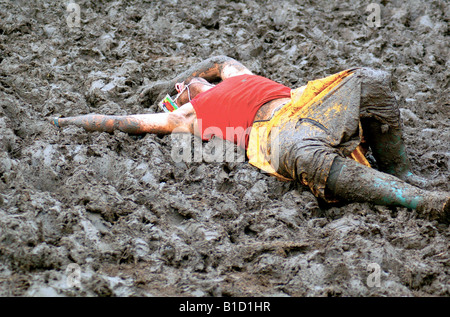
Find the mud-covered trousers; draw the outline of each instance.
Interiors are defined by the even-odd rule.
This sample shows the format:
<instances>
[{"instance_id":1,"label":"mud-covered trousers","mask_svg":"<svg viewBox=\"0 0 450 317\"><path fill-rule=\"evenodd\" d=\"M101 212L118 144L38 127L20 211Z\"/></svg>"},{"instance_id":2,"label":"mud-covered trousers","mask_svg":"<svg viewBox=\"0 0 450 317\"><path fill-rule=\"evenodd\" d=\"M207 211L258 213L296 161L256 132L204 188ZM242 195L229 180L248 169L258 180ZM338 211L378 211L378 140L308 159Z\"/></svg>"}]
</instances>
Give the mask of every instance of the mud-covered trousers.
<instances>
[{"instance_id":1,"label":"mud-covered trousers","mask_svg":"<svg viewBox=\"0 0 450 317\"><path fill-rule=\"evenodd\" d=\"M391 89L391 75L385 71L366 68L352 69L352 75L343 79L341 83L323 98L306 109L302 109L302 115L291 120L283 128L277 131L278 135L277 149L279 158L277 172L285 177L297 180L308 186L315 195L329 201L334 200L325 189L329 173L334 160L337 156L347 157L366 137L363 131L370 131L365 127L375 120L382 128L383 132L388 133L390 129L398 131L400 127L400 114L396 99ZM273 147L269 151L274 152Z\"/></svg>"}]
</instances>

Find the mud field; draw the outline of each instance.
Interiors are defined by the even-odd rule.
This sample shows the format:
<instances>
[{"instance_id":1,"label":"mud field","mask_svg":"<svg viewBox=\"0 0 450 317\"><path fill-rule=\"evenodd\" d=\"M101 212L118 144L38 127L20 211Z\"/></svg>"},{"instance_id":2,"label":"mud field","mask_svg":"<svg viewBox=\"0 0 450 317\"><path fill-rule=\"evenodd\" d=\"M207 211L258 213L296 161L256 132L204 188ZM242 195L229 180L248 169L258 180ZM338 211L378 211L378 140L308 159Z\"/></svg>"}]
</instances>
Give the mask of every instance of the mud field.
<instances>
[{"instance_id":1,"label":"mud field","mask_svg":"<svg viewBox=\"0 0 450 317\"><path fill-rule=\"evenodd\" d=\"M244 162L174 162L170 156L174 144L170 136L147 135L136 137L121 133L88 133L77 127L58 129L48 123L47 118L91 113L114 114L152 113L158 111L156 96L138 98L141 90L173 77L205 58L223 54L238 59L253 71L294 88L321 77L358 65L392 71L393 86L399 101L408 151L417 174L434 180L434 189L449 192L450 139L449 104L449 3L445 1L380 1L380 27L369 23L368 1L176 1L76 1L80 8L80 27L67 10L68 1L0 1L0 296L406 296L450 296L449 226L422 219L410 210L362 204L326 206L300 185L278 181ZM202 144L206 152L211 142Z\"/></svg>"}]
</instances>

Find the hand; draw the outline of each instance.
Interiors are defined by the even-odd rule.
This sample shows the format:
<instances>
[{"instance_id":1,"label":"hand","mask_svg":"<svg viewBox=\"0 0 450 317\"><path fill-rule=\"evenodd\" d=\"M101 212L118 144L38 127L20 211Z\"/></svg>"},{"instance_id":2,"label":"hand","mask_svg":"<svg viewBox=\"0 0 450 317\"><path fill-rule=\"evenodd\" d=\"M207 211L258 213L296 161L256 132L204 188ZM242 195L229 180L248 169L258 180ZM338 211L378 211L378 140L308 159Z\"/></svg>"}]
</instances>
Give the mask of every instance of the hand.
<instances>
[{"instance_id":1,"label":"hand","mask_svg":"<svg viewBox=\"0 0 450 317\"><path fill-rule=\"evenodd\" d=\"M157 103L164 98L165 95L169 93L170 94L174 88L172 85L171 81L157 81L145 86L141 87L138 92L139 92L139 100L141 103L145 103L149 105L149 106Z\"/></svg>"}]
</instances>

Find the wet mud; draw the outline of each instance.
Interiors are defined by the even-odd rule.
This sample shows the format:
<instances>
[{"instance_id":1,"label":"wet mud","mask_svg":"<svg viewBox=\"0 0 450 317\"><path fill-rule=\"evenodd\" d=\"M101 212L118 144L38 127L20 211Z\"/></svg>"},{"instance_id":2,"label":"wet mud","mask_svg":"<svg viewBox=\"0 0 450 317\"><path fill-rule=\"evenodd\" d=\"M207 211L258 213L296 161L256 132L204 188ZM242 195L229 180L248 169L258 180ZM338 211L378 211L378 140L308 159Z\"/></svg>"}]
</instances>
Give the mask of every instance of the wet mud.
<instances>
[{"instance_id":1,"label":"wet mud","mask_svg":"<svg viewBox=\"0 0 450 317\"><path fill-rule=\"evenodd\" d=\"M173 143L170 136L147 135L136 137L120 132L109 133L87 132L74 126L59 129L48 123L47 117L97 113L115 115L157 112L157 101L153 95L145 101L139 99L140 91L176 76L195 63L214 55L228 55L242 62L254 72L295 88L314 80L359 65L391 71L394 91L400 103L405 139L415 173L433 180L435 190L449 191L450 137L449 108L449 4L445 1L380 1L380 27L368 22L367 1L174 1L76 1L80 8L80 27L74 27L65 1L0 1L0 296L450 296L449 226L417 217L415 211L357 203L329 206L317 200L307 188L268 176L244 162L210 162L205 157L213 142L203 143L203 161L174 162L171 157Z\"/></svg>"}]
</instances>

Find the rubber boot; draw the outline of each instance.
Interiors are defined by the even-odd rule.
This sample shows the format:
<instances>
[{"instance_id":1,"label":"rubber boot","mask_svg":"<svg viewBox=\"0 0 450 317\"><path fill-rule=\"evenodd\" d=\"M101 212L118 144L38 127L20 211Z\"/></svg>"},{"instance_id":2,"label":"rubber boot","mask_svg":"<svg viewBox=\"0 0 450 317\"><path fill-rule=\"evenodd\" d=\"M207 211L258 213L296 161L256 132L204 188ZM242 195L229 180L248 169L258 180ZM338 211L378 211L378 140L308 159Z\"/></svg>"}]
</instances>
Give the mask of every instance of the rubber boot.
<instances>
[{"instance_id":1,"label":"rubber boot","mask_svg":"<svg viewBox=\"0 0 450 317\"><path fill-rule=\"evenodd\" d=\"M357 202L366 202L388 206L399 206L417 210L419 216L423 217L430 220L437 220L443 222L448 223L450 219L450 193L426 191L411 185L392 175L387 174L365 166L352 160L338 157L333 163L327 181L327 188L331 194L340 199Z\"/></svg>"},{"instance_id":2,"label":"rubber boot","mask_svg":"<svg viewBox=\"0 0 450 317\"><path fill-rule=\"evenodd\" d=\"M390 127L385 132L384 125L374 119L364 123L365 138L369 144L380 171L393 175L408 183L422 188L426 188L430 185L429 181L412 173L411 164L407 154L405 144L403 140L401 129Z\"/></svg>"}]
</instances>

